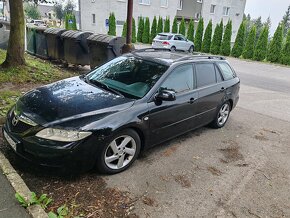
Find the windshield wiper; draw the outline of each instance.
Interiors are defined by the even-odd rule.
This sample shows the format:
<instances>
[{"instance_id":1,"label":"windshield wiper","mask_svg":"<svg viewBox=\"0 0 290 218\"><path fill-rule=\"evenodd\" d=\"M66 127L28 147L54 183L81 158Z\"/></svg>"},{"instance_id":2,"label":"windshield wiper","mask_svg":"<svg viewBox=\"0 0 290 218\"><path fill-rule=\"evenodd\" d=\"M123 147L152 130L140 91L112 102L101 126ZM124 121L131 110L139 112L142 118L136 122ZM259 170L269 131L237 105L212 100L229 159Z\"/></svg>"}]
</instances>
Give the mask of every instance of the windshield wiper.
<instances>
[{"instance_id":1,"label":"windshield wiper","mask_svg":"<svg viewBox=\"0 0 290 218\"><path fill-rule=\"evenodd\" d=\"M86 81L95 85L111 92L120 96L124 97L124 95L120 92L116 90L101 82L96 80L89 80L86 76Z\"/></svg>"}]
</instances>

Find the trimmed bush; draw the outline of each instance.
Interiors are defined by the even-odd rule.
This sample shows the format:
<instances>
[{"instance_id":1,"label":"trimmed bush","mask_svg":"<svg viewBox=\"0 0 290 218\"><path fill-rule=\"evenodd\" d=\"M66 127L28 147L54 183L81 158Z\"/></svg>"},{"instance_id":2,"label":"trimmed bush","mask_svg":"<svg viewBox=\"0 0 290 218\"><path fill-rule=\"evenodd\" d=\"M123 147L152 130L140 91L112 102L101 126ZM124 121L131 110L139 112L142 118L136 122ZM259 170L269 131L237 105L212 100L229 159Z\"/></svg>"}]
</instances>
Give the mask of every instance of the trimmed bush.
<instances>
[{"instance_id":1,"label":"trimmed bush","mask_svg":"<svg viewBox=\"0 0 290 218\"><path fill-rule=\"evenodd\" d=\"M144 29L142 37L142 42L145 43L149 43L150 37L150 22L148 17L147 17L145 22Z\"/></svg>"},{"instance_id":2,"label":"trimmed bush","mask_svg":"<svg viewBox=\"0 0 290 218\"><path fill-rule=\"evenodd\" d=\"M163 31L163 21L162 17L159 16L157 27L157 34L160 33L164 32Z\"/></svg>"},{"instance_id":3,"label":"trimmed bush","mask_svg":"<svg viewBox=\"0 0 290 218\"><path fill-rule=\"evenodd\" d=\"M231 52L231 43L232 27L232 22L233 21L229 20L226 26L222 42L221 46L221 50L220 53L225 56L229 56Z\"/></svg>"},{"instance_id":4,"label":"trimmed bush","mask_svg":"<svg viewBox=\"0 0 290 218\"><path fill-rule=\"evenodd\" d=\"M176 16L173 21L172 29L172 33L177 33L178 31L178 27L177 20Z\"/></svg>"},{"instance_id":5,"label":"trimmed bush","mask_svg":"<svg viewBox=\"0 0 290 218\"><path fill-rule=\"evenodd\" d=\"M156 36L157 34L157 20L155 15L154 17L151 28L150 41L151 43L152 41Z\"/></svg>"},{"instance_id":6,"label":"trimmed bush","mask_svg":"<svg viewBox=\"0 0 290 218\"><path fill-rule=\"evenodd\" d=\"M142 42L142 38L144 27L144 21L143 17L141 17L139 18L138 27L137 40L138 42Z\"/></svg>"},{"instance_id":7,"label":"trimmed bush","mask_svg":"<svg viewBox=\"0 0 290 218\"><path fill-rule=\"evenodd\" d=\"M285 45L284 45L282 50L280 62L283 64L288 65L290 65L290 28L288 31Z\"/></svg>"},{"instance_id":8,"label":"trimmed bush","mask_svg":"<svg viewBox=\"0 0 290 218\"><path fill-rule=\"evenodd\" d=\"M244 48L245 34L245 22L242 22L239 28L235 41L231 54L231 56L235 57L237 58L241 56Z\"/></svg>"},{"instance_id":9,"label":"trimmed bush","mask_svg":"<svg viewBox=\"0 0 290 218\"><path fill-rule=\"evenodd\" d=\"M211 52L213 54L219 54L220 50L221 43L222 39L223 29L223 21L221 21L221 23L216 25L213 38L211 45L210 53Z\"/></svg>"},{"instance_id":10,"label":"trimmed bush","mask_svg":"<svg viewBox=\"0 0 290 218\"><path fill-rule=\"evenodd\" d=\"M264 26L264 27L261 33L255 48L253 59L259 61L261 61L265 59L267 54L267 50L268 42L269 31L268 26Z\"/></svg>"},{"instance_id":11,"label":"trimmed bush","mask_svg":"<svg viewBox=\"0 0 290 218\"><path fill-rule=\"evenodd\" d=\"M184 17L183 17L179 26L179 33L185 36L185 30L186 32L185 23Z\"/></svg>"},{"instance_id":12,"label":"trimmed bush","mask_svg":"<svg viewBox=\"0 0 290 218\"><path fill-rule=\"evenodd\" d=\"M164 29L164 32L169 33L170 31L170 18L168 17L166 17Z\"/></svg>"},{"instance_id":13,"label":"trimmed bush","mask_svg":"<svg viewBox=\"0 0 290 218\"><path fill-rule=\"evenodd\" d=\"M250 59L254 58L253 57L255 45L256 33L256 27L253 25L247 38L245 46L242 54L243 58Z\"/></svg>"},{"instance_id":14,"label":"trimmed bush","mask_svg":"<svg viewBox=\"0 0 290 218\"><path fill-rule=\"evenodd\" d=\"M198 23L197 30L195 36L194 42L195 46L195 51L199 51L201 50L202 42L203 35L204 23L203 18L200 18L199 22Z\"/></svg>"},{"instance_id":15,"label":"trimmed bush","mask_svg":"<svg viewBox=\"0 0 290 218\"><path fill-rule=\"evenodd\" d=\"M108 35L116 36L116 22L115 15L114 13L110 13L109 20L109 28Z\"/></svg>"},{"instance_id":16,"label":"trimmed bush","mask_svg":"<svg viewBox=\"0 0 290 218\"><path fill-rule=\"evenodd\" d=\"M210 20L206 28L203 41L202 44L201 50L202 52L209 53L210 51L211 44L212 30L212 20Z\"/></svg>"},{"instance_id":17,"label":"trimmed bush","mask_svg":"<svg viewBox=\"0 0 290 218\"><path fill-rule=\"evenodd\" d=\"M127 22L125 22L123 26L122 35L122 37L126 37L127 35Z\"/></svg>"},{"instance_id":18,"label":"trimmed bush","mask_svg":"<svg viewBox=\"0 0 290 218\"><path fill-rule=\"evenodd\" d=\"M135 20L136 19L132 18L132 43L135 43L136 41L136 27Z\"/></svg>"},{"instance_id":19,"label":"trimmed bush","mask_svg":"<svg viewBox=\"0 0 290 218\"><path fill-rule=\"evenodd\" d=\"M274 36L270 43L267 58L267 60L271 62L278 62L280 59L281 52L282 48L283 34L282 26L280 25L279 25L276 30L274 34Z\"/></svg>"},{"instance_id":20,"label":"trimmed bush","mask_svg":"<svg viewBox=\"0 0 290 218\"><path fill-rule=\"evenodd\" d=\"M193 42L194 40L194 23L192 19L190 19L189 25L187 33L187 37L189 40Z\"/></svg>"}]
</instances>

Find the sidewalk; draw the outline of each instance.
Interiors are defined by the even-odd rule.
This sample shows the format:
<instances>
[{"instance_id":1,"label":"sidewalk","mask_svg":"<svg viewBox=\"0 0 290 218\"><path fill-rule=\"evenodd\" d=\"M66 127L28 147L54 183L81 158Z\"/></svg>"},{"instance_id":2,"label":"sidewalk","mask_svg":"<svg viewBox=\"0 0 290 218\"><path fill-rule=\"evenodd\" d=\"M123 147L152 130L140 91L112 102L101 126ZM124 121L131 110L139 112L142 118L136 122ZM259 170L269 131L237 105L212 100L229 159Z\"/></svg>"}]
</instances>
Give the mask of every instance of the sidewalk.
<instances>
[{"instance_id":1,"label":"sidewalk","mask_svg":"<svg viewBox=\"0 0 290 218\"><path fill-rule=\"evenodd\" d=\"M15 192L13 188L8 181L5 175L3 175L3 172L0 167L0 218L26 218L30 218L30 216L26 210L22 207L20 205L17 201L14 196Z\"/></svg>"}]
</instances>

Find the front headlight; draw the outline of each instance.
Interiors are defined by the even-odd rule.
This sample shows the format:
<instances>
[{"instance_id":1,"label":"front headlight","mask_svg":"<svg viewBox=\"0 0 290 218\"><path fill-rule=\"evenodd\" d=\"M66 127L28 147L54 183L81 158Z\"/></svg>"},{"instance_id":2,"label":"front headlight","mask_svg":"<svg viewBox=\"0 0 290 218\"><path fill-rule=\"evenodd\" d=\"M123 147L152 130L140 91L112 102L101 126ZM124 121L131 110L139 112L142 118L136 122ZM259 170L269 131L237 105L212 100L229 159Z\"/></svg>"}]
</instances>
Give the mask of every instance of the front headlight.
<instances>
[{"instance_id":1,"label":"front headlight","mask_svg":"<svg viewBox=\"0 0 290 218\"><path fill-rule=\"evenodd\" d=\"M87 132L70 130L59 129L51 128L47 128L40 131L35 135L40 138L52 140L56 141L67 142L73 142L81 140L91 135L92 134L91 132Z\"/></svg>"}]
</instances>

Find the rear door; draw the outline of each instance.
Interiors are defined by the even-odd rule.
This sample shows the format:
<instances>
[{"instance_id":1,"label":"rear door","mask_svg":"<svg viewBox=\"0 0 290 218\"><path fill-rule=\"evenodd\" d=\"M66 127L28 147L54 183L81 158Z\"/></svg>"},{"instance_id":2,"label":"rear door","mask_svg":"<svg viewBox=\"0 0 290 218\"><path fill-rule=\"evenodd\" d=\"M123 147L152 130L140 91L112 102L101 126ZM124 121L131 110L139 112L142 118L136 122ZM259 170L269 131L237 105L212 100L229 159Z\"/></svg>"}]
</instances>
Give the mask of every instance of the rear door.
<instances>
[{"instance_id":1,"label":"rear door","mask_svg":"<svg viewBox=\"0 0 290 218\"><path fill-rule=\"evenodd\" d=\"M216 114L217 109L223 101L225 97L225 88L223 84L223 79L220 72L216 66L213 62L200 62L195 64L195 70L196 74L197 86L199 98L197 104L197 121L200 126L210 123L214 118Z\"/></svg>"}]
</instances>

